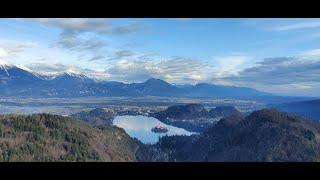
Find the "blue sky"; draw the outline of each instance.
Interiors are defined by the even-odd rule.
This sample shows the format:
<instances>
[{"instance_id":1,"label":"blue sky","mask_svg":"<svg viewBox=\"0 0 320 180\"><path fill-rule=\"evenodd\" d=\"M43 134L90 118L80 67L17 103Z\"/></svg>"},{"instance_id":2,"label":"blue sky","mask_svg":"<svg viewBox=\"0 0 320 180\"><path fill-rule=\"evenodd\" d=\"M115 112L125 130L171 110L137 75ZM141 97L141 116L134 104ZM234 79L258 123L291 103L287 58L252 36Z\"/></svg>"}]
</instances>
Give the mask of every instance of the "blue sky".
<instances>
[{"instance_id":1,"label":"blue sky","mask_svg":"<svg viewBox=\"0 0 320 180\"><path fill-rule=\"evenodd\" d=\"M132 19L47 19L0 19L0 57L1 61L24 66L38 73L55 75L67 71L82 73L100 79L127 82L141 82L151 77L160 78L172 83L181 84L205 82L209 83L250 87L277 94L286 95L295 95L320 96L320 19L216 19L212 18L200 19L193 18Z\"/></svg>"}]
</instances>

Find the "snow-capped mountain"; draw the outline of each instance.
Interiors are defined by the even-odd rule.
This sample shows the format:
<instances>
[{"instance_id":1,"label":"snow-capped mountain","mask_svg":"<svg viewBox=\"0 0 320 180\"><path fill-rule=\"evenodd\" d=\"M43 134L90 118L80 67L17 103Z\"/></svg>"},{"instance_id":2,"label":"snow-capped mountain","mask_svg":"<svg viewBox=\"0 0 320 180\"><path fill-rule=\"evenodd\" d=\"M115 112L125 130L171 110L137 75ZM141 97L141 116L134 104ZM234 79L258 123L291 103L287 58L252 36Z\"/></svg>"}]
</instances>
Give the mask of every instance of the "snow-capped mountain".
<instances>
[{"instance_id":1,"label":"snow-capped mountain","mask_svg":"<svg viewBox=\"0 0 320 180\"><path fill-rule=\"evenodd\" d=\"M42 82L43 80L38 74L34 73L23 67L10 64L3 61L0 61L0 92L1 96L20 95L30 94L36 85Z\"/></svg>"},{"instance_id":2,"label":"snow-capped mountain","mask_svg":"<svg viewBox=\"0 0 320 180\"><path fill-rule=\"evenodd\" d=\"M39 74L24 66L20 65L14 65L7 63L2 60L0 63L0 96L59 96L59 95L63 96L67 94L71 95L72 93L75 95L82 94L87 92L86 87L91 87L86 84L92 83L94 81L82 74L77 73L69 71L54 77L44 76Z\"/></svg>"},{"instance_id":3,"label":"snow-capped mountain","mask_svg":"<svg viewBox=\"0 0 320 180\"><path fill-rule=\"evenodd\" d=\"M217 98L221 97L225 98L239 96L252 98L270 95L250 88L245 88L228 86L224 86L208 84L202 84L183 86L174 85L160 79L156 79L152 78L142 83L137 83L127 84L119 82L97 81L85 75L75 71L70 70L54 76L49 76L41 75L21 65L12 65L3 61L0 61L0 96L21 96L44 97L68 97L91 96L127 96L125 97L140 96L187 97L213 97Z\"/></svg>"},{"instance_id":4,"label":"snow-capped mountain","mask_svg":"<svg viewBox=\"0 0 320 180\"><path fill-rule=\"evenodd\" d=\"M20 85L24 85L27 83L33 83L39 80L41 80L41 76L22 66L18 66L9 64L7 63L1 62L0 65L0 84L5 84Z\"/></svg>"},{"instance_id":5,"label":"snow-capped mountain","mask_svg":"<svg viewBox=\"0 0 320 180\"><path fill-rule=\"evenodd\" d=\"M9 74L7 70L8 69L9 69L13 66L11 64L7 63L1 59L0 60L0 72L1 74L5 73L8 77L9 75Z\"/></svg>"},{"instance_id":6,"label":"snow-capped mountain","mask_svg":"<svg viewBox=\"0 0 320 180\"><path fill-rule=\"evenodd\" d=\"M85 75L83 74L70 72L69 71L65 72L56 76L53 78L51 79L57 83L72 82L84 83L85 82L91 82L89 83L93 82L93 80Z\"/></svg>"},{"instance_id":7,"label":"snow-capped mountain","mask_svg":"<svg viewBox=\"0 0 320 180\"><path fill-rule=\"evenodd\" d=\"M25 73L29 73L40 78L42 77L41 75L35 72L34 72L30 69L23 65L14 65L6 62L0 59L0 72L2 75L5 74L9 77L10 75L10 71L14 70L13 69L25 72ZM13 73L12 75L14 75Z\"/></svg>"}]
</instances>

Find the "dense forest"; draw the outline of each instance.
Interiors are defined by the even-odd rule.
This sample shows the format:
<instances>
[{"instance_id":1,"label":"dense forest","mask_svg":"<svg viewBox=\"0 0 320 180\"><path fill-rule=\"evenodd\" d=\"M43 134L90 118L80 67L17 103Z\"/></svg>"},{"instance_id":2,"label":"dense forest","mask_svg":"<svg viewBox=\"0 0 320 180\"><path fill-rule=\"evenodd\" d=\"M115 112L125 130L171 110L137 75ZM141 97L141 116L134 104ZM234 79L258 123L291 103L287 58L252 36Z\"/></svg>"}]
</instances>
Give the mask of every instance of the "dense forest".
<instances>
[{"instance_id":1,"label":"dense forest","mask_svg":"<svg viewBox=\"0 0 320 180\"><path fill-rule=\"evenodd\" d=\"M198 135L186 136L165 136L159 139L158 143L151 145L145 145L136 139L129 137L123 129L112 126L93 126L83 121L67 117L47 114L37 114L25 116L21 115L0 115L0 161L108 161L136 161L167 162L196 161L200 162L211 161L229 162L238 161L244 162L253 161L263 162L268 161L275 162L290 161L320 161L320 124L297 116L293 116L273 109L264 109L252 113L246 117L235 115L224 118L219 121L212 127Z\"/></svg>"},{"instance_id":2,"label":"dense forest","mask_svg":"<svg viewBox=\"0 0 320 180\"><path fill-rule=\"evenodd\" d=\"M125 133L123 129L107 126L94 127L82 121L60 116L47 114L37 114L26 116L18 115L0 115L0 161L136 161L135 152L138 148L136 140L132 139Z\"/></svg>"},{"instance_id":3,"label":"dense forest","mask_svg":"<svg viewBox=\"0 0 320 180\"><path fill-rule=\"evenodd\" d=\"M301 162L320 161L320 124L297 116L290 115L286 113L280 112L274 109L264 109L251 113L248 117L236 116L230 116L219 121L216 125L199 135L187 136L169 136L161 138L159 142L155 145L151 145L146 153L150 159L146 159L146 161L198 161L203 162L207 161L230 162L238 161L241 162L284 162L288 161Z\"/></svg>"}]
</instances>

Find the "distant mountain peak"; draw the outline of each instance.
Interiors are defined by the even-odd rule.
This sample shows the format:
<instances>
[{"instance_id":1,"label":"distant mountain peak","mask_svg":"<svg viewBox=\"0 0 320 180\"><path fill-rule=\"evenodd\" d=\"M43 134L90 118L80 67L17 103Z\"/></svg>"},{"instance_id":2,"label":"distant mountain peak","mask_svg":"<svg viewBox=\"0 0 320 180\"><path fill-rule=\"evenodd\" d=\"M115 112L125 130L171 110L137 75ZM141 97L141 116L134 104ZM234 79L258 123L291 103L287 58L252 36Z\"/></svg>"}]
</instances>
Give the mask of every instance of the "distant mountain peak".
<instances>
[{"instance_id":1,"label":"distant mountain peak","mask_svg":"<svg viewBox=\"0 0 320 180\"><path fill-rule=\"evenodd\" d=\"M2 59L0 59L0 66L11 66L13 65L7 62Z\"/></svg>"},{"instance_id":2,"label":"distant mountain peak","mask_svg":"<svg viewBox=\"0 0 320 180\"><path fill-rule=\"evenodd\" d=\"M169 83L165 81L160 79L154 78L150 78L144 82L146 83L150 82L148 83L153 82L151 83L157 82L164 83L168 84Z\"/></svg>"},{"instance_id":3,"label":"distant mountain peak","mask_svg":"<svg viewBox=\"0 0 320 180\"><path fill-rule=\"evenodd\" d=\"M32 70L21 64L17 65L15 65L8 63L3 60L0 59L0 70L4 70L7 76L10 76L10 70L15 69L15 70L24 71L29 73L40 78L40 75L32 71Z\"/></svg>"},{"instance_id":4,"label":"distant mountain peak","mask_svg":"<svg viewBox=\"0 0 320 180\"><path fill-rule=\"evenodd\" d=\"M13 68L13 65L8 63L1 59L0 60L0 70L4 70L6 72L7 76L10 76L10 74L9 74L7 69L11 68L12 66Z\"/></svg>"},{"instance_id":5,"label":"distant mountain peak","mask_svg":"<svg viewBox=\"0 0 320 180\"><path fill-rule=\"evenodd\" d=\"M71 70L67 70L69 71L64 72L56 77L68 77L75 78L84 79L88 78L87 76L78 72Z\"/></svg>"},{"instance_id":6,"label":"distant mountain peak","mask_svg":"<svg viewBox=\"0 0 320 180\"><path fill-rule=\"evenodd\" d=\"M163 80L154 78L151 78L147 80L142 84L155 85L159 85L167 87L172 86L173 86L173 85Z\"/></svg>"}]
</instances>

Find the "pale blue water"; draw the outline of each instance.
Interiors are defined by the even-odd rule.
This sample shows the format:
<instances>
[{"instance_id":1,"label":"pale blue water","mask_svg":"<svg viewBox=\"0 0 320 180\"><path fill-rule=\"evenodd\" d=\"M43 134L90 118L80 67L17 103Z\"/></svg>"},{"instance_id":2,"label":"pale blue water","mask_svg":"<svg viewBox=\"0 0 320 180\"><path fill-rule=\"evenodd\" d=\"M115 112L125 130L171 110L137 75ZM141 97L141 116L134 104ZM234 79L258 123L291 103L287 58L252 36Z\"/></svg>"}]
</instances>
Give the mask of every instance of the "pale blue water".
<instances>
[{"instance_id":1,"label":"pale blue water","mask_svg":"<svg viewBox=\"0 0 320 180\"><path fill-rule=\"evenodd\" d=\"M168 125L163 123L157 119L152 117L140 116L118 116L114 119L113 123L114 125L122 128L132 137L134 137L140 140L141 142L146 143L154 144L158 141L159 137L166 135L170 136L171 135L190 135L195 133L191 132L190 132L184 129ZM167 128L169 132L165 133L155 133L151 131L152 128L158 124Z\"/></svg>"}]
</instances>

